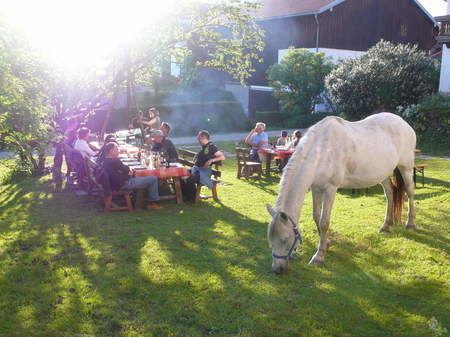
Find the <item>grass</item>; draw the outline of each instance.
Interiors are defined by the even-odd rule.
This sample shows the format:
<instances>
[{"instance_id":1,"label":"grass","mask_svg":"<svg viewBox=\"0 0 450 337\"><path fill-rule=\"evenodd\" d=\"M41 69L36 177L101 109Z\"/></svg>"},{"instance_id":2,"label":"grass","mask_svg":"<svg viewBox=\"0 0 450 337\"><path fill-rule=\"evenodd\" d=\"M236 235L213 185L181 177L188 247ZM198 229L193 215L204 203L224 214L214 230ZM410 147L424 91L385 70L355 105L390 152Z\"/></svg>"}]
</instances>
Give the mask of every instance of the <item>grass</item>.
<instances>
[{"instance_id":1,"label":"grass","mask_svg":"<svg viewBox=\"0 0 450 337\"><path fill-rule=\"evenodd\" d=\"M280 276L270 273L271 256L266 239L267 213L263 204L274 203L278 189L278 177L252 182L235 179L235 162L229 158L223 166L223 185L218 190L222 202L205 201L198 205L176 205L168 202L164 211L102 214L99 200L93 197L76 197L72 192L53 193L47 176L39 179L30 178L0 187L0 336L134 336L445 336L444 328L449 329L449 213L450 161L439 159L427 161L425 188L416 189L417 231L410 232L397 225L389 235L377 233L384 219L385 202L379 186L355 195L341 190L336 199L331 228L333 243L322 268L306 264L314 253L318 240L311 214L311 194L307 196L300 224L304 238L299 260L292 262L290 273ZM232 143L225 146L232 153Z\"/></svg>"}]
</instances>

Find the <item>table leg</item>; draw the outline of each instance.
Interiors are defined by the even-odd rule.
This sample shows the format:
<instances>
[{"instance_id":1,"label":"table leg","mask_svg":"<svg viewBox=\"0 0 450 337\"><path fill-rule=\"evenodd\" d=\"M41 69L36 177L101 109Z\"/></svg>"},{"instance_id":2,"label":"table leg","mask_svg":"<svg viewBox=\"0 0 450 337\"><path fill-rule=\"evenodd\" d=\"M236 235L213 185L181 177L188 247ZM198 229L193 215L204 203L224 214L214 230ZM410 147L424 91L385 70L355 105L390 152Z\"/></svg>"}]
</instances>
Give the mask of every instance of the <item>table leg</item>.
<instances>
[{"instance_id":1,"label":"table leg","mask_svg":"<svg viewBox=\"0 0 450 337\"><path fill-rule=\"evenodd\" d=\"M182 194L181 185L181 178L179 177L174 177L173 179L174 183L176 196L176 200L177 204L182 204L184 203Z\"/></svg>"},{"instance_id":2,"label":"table leg","mask_svg":"<svg viewBox=\"0 0 450 337\"><path fill-rule=\"evenodd\" d=\"M271 158L272 160L271 156L273 156L269 153L266 153L266 175L270 175L271 163Z\"/></svg>"}]
</instances>

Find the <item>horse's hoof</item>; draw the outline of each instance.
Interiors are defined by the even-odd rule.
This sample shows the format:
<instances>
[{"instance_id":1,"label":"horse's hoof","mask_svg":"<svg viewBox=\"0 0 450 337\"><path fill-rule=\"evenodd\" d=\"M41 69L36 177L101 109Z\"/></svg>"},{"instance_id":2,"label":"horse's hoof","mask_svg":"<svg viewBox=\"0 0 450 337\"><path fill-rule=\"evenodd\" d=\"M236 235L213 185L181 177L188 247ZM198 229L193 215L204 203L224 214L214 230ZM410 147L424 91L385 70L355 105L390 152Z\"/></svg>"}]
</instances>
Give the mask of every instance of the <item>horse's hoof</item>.
<instances>
[{"instance_id":1,"label":"horse's hoof","mask_svg":"<svg viewBox=\"0 0 450 337\"><path fill-rule=\"evenodd\" d=\"M322 258L313 257L309 262L310 265L314 265L319 266L323 265L324 261L324 259Z\"/></svg>"},{"instance_id":2,"label":"horse's hoof","mask_svg":"<svg viewBox=\"0 0 450 337\"><path fill-rule=\"evenodd\" d=\"M380 233L386 232L384 233L390 233L390 229L387 227L381 227L379 230Z\"/></svg>"}]
</instances>

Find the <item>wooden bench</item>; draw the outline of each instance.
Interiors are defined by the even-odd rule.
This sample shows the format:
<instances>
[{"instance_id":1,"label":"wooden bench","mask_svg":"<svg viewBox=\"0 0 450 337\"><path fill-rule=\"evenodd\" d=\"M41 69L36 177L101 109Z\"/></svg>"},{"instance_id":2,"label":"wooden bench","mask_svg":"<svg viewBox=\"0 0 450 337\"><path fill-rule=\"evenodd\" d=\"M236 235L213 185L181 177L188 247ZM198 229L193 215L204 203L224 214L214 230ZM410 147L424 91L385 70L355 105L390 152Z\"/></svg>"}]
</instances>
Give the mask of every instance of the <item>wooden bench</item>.
<instances>
[{"instance_id":1,"label":"wooden bench","mask_svg":"<svg viewBox=\"0 0 450 337\"><path fill-rule=\"evenodd\" d=\"M235 150L236 154L237 170L237 179L241 178L243 176L248 179L253 177L253 173L257 173L257 176L260 180L262 172L262 164L259 162L254 162L249 159L250 152L250 148L244 148L236 147Z\"/></svg>"},{"instance_id":2,"label":"wooden bench","mask_svg":"<svg viewBox=\"0 0 450 337\"><path fill-rule=\"evenodd\" d=\"M425 167L429 166L429 164L416 164L415 166L414 164L413 178L415 186L416 188L417 173L421 173L422 177L422 183L424 188L424 173Z\"/></svg>"},{"instance_id":3,"label":"wooden bench","mask_svg":"<svg viewBox=\"0 0 450 337\"><path fill-rule=\"evenodd\" d=\"M199 202L202 199L207 199L212 198L216 201L219 201L217 190L217 185L219 182L219 178L221 177L221 173L218 168L221 163L214 163L212 170L212 180L213 184L212 189L212 195L210 196L201 195L201 188L203 185L199 183L197 185L195 199L195 203ZM186 166L190 167L194 167L194 159L196 155L195 152L183 149L177 149L179 157L178 162Z\"/></svg>"}]
</instances>

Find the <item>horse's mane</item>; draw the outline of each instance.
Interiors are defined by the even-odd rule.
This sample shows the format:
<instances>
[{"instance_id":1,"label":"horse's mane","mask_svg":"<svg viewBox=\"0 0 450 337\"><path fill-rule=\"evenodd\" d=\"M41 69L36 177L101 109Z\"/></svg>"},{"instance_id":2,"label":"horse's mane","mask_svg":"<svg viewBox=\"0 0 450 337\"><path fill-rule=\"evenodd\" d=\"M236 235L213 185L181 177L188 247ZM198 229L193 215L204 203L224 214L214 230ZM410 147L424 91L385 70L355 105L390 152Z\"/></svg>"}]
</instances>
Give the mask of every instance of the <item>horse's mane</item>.
<instances>
[{"instance_id":1,"label":"horse's mane","mask_svg":"<svg viewBox=\"0 0 450 337\"><path fill-rule=\"evenodd\" d=\"M295 152L292 156L288 163L283 170L283 174L280 183L280 196L282 191L286 191L290 190L293 186L293 180L298 172L299 172L299 168L304 159L308 156L313 147L312 146L317 138L317 136L321 134L322 130L332 122L336 122L343 123L344 121L342 118L334 116L328 116L309 128L305 134L300 140L296 148ZM277 200L276 207L278 211L280 211L279 207L281 202L280 197Z\"/></svg>"}]
</instances>

